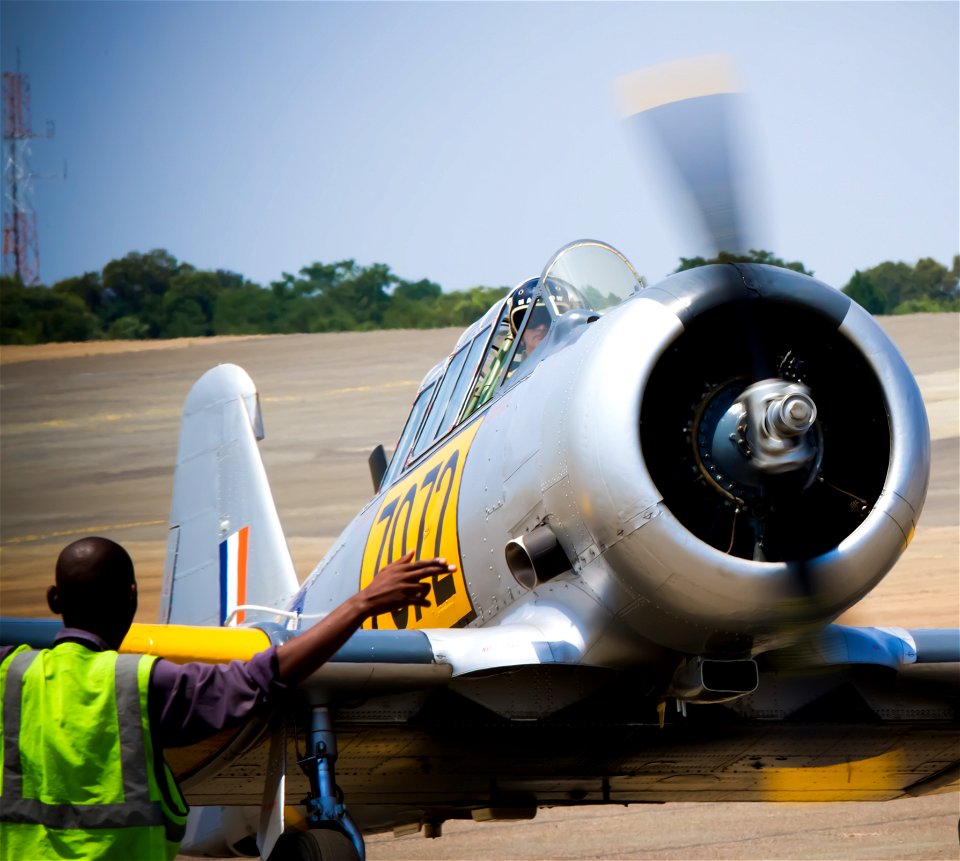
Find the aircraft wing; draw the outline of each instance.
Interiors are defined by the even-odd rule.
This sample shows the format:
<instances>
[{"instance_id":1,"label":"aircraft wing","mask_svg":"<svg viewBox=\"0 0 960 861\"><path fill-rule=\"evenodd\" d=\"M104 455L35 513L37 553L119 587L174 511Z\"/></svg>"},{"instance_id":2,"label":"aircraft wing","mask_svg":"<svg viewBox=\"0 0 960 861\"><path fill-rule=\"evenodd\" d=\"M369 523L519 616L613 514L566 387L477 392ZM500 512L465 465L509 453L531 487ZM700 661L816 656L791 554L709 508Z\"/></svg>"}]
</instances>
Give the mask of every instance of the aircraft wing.
<instances>
[{"instance_id":1,"label":"aircraft wing","mask_svg":"<svg viewBox=\"0 0 960 861\"><path fill-rule=\"evenodd\" d=\"M358 630L339 651L304 684L313 691L322 687L332 700L354 697L357 692L380 695L391 689L414 689L480 673L487 674L540 665L583 665L584 644L576 625L554 608L546 608L540 625L535 612L530 622L461 629L381 630ZM867 664L897 669L911 664L960 663L960 630L859 627L831 624L798 645L766 654L807 668ZM249 628L134 624L121 646L120 652L155 655L177 663L192 661L214 663L248 659L256 653L297 635L276 623L265 623ZM1 617L0 622L0 646L29 645L34 648L50 648L63 625L60 620Z\"/></svg>"},{"instance_id":2,"label":"aircraft wing","mask_svg":"<svg viewBox=\"0 0 960 861\"><path fill-rule=\"evenodd\" d=\"M346 683L366 676L366 671L358 668L382 665L400 668L414 676L419 668L430 666L445 668L435 676L447 679L477 672L539 664L578 664L581 652L574 639L551 638L548 632L532 624L510 624L486 628L390 631L386 630L359 630L313 678L334 674L334 668L342 666L358 667L356 671L335 670ZM255 627L239 628L204 626L139 624L135 622L120 648L122 653L155 655L177 663L192 661L214 663L248 659L258 652L279 644L296 635L279 624L262 623ZM61 620L3 617L0 621L0 646L29 645L34 648L50 648L63 626Z\"/></svg>"}]
</instances>

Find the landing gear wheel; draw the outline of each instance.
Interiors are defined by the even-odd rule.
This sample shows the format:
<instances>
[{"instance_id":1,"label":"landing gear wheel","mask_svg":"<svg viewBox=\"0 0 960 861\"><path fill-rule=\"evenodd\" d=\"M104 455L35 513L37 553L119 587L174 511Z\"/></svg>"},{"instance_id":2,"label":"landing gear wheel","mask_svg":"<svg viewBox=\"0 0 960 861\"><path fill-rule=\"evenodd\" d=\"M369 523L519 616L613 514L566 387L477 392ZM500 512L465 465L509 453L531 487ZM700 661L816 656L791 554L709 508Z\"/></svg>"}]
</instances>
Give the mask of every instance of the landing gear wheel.
<instances>
[{"instance_id":1,"label":"landing gear wheel","mask_svg":"<svg viewBox=\"0 0 960 861\"><path fill-rule=\"evenodd\" d=\"M305 831L293 829L285 831L277 841L267 861L359 861L359 857L353 844L347 836L341 832L330 828L318 828Z\"/></svg>"}]
</instances>

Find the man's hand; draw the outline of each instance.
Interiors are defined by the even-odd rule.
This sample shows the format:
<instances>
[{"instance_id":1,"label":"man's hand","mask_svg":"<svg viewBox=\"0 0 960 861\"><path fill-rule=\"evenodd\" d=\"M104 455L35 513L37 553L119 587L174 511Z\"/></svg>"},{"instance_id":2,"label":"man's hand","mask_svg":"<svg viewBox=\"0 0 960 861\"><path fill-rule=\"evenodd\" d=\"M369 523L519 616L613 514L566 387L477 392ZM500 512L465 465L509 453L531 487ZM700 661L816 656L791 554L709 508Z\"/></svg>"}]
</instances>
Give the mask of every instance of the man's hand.
<instances>
[{"instance_id":1,"label":"man's hand","mask_svg":"<svg viewBox=\"0 0 960 861\"><path fill-rule=\"evenodd\" d=\"M447 564L446 559L436 558L425 560L414 560L414 552L410 551L404 556L381 569L367 587L359 593L368 606L367 615L372 616L399 610L411 605L422 607L431 607L427 597L433 584L422 582L427 578L435 578L456 571L456 566Z\"/></svg>"},{"instance_id":2,"label":"man's hand","mask_svg":"<svg viewBox=\"0 0 960 861\"><path fill-rule=\"evenodd\" d=\"M422 581L455 571L456 567L439 558L414 561L412 551L382 568L367 587L349 598L311 628L278 647L277 654L280 681L295 684L310 675L331 657L362 624L366 618L399 610L411 605L426 607L431 605L427 599L432 583Z\"/></svg>"}]
</instances>

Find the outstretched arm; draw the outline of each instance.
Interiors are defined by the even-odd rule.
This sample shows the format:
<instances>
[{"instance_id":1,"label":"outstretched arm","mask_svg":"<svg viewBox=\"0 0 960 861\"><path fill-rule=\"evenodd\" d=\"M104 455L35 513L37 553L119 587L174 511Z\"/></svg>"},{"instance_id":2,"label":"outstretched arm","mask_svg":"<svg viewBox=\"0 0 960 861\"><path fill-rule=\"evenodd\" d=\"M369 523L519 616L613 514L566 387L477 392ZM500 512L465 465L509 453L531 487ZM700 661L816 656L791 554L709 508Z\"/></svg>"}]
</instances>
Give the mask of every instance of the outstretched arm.
<instances>
[{"instance_id":1,"label":"outstretched arm","mask_svg":"<svg viewBox=\"0 0 960 861\"><path fill-rule=\"evenodd\" d=\"M426 597L431 587L422 580L457 570L443 559L414 560L412 551L380 570L368 586L348 599L307 631L276 648L280 681L294 685L308 676L334 655L367 618L413 605L421 607L431 606Z\"/></svg>"}]
</instances>

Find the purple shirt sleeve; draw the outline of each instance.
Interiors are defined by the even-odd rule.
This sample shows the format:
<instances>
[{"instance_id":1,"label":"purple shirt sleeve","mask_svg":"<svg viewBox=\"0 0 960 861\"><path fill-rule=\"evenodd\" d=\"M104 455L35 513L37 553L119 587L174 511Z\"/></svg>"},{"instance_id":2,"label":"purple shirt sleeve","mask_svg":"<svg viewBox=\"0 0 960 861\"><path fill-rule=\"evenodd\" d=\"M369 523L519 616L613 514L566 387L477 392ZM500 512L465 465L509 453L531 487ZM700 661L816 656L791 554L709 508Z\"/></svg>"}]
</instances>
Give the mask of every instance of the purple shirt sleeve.
<instances>
[{"instance_id":1,"label":"purple shirt sleeve","mask_svg":"<svg viewBox=\"0 0 960 861\"><path fill-rule=\"evenodd\" d=\"M276 648L272 647L247 661L234 661L228 664L208 664L195 662L179 665L160 658L154 663L150 683L149 703L151 724L163 747L174 747L192 744L226 728L232 727L275 706L285 695L288 686L279 681Z\"/></svg>"},{"instance_id":2,"label":"purple shirt sleeve","mask_svg":"<svg viewBox=\"0 0 960 861\"><path fill-rule=\"evenodd\" d=\"M212 664L193 662L181 665L159 658L153 663L148 698L151 726L162 747L175 747L193 744L223 729L233 727L276 706L286 695L288 687L280 681L276 647L272 647L245 661L234 661L228 664ZM64 642L76 642L94 651L102 651L110 648L101 638L91 632L74 628L63 628L56 638L54 645ZM8 656L14 647L1 647L0 661Z\"/></svg>"}]
</instances>

